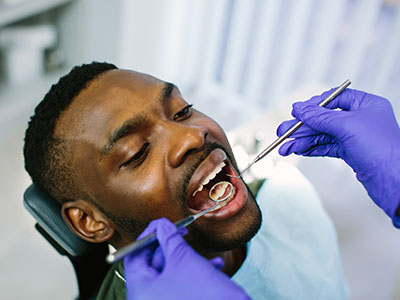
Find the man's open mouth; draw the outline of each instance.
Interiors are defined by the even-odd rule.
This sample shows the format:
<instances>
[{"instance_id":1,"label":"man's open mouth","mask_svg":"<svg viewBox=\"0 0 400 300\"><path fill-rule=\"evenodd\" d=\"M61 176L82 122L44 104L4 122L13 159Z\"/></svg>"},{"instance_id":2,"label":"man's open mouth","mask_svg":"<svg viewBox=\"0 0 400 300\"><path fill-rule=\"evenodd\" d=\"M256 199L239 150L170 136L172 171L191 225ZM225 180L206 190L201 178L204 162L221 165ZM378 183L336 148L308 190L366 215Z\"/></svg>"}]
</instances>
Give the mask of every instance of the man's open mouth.
<instances>
[{"instance_id":1,"label":"man's open mouth","mask_svg":"<svg viewBox=\"0 0 400 300\"><path fill-rule=\"evenodd\" d=\"M227 182L231 183L233 187L233 191L232 195L220 204L215 212L225 206L236 197L238 190L243 189L243 183L239 184L240 179L234 179L227 175L237 175L236 172L229 161L224 151L220 149L217 149L210 153L209 157L202 163L193 175L188 189L189 195L188 194L187 206L195 213L206 209L215 205L217 203L210 199L209 193L212 187L217 184L223 182ZM221 199L229 193L229 184L220 184L219 188L220 198Z\"/></svg>"},{"instance_id":2,"label":"man's open mouth","mask_svg":"<svg viewBox=\"0 0 400 300\"><path fill-rule=\"evenodd\" d=\"M190 198L187 203L188 207L194 210L198 210L199 211L204 210L216 204L216 202L210 199L209 193L212 187L217 184L221 182L229 182L230 177L226 175L230 173L226 162L222 162L200 183L200 185ZM220 189L221 196L218 198L223 198L227 190L228 186L226 185L220 184L222 191ZM230 201L234 198L235 192L233 191L232 195L227 199L220 204L220 208L226 205Z\"/></svg>"}]
</instances>

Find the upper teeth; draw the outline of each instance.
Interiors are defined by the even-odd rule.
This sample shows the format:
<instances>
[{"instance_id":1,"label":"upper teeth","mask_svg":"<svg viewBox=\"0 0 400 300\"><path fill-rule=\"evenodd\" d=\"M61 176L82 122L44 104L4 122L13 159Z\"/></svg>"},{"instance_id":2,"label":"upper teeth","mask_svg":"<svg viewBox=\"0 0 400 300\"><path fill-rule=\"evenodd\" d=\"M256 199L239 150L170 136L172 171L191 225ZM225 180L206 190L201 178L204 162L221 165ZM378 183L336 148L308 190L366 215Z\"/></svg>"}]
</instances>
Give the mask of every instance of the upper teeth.
<instances>
[{"instance_id":1,"label":"upper teeth","mask_svg":"<svg viewBox=\"0 0 400 300\"><path fill-rule=\"evenodd\" d=\"M194 197L198 192L202 191L203 187L207 184L208 184L210 180L214 179L216 175L220 172L225 165L225 164L226 163L222 162L205 178L198 189L194 192L192 196Z\"/></svg>"}]
</instances>

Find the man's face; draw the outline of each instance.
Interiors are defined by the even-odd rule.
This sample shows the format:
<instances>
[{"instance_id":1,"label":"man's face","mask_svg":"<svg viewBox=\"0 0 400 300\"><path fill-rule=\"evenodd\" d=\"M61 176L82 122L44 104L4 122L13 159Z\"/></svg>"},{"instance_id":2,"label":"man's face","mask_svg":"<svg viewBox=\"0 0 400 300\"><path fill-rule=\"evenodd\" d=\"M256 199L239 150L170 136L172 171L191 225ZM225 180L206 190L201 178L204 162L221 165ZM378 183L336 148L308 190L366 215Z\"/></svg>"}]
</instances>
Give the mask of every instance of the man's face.
<instances>
[{"instance_id":1,"label":"man's face","mask_svg":"<svg viewBox=\"0 0 400 300\"><path fill-rule=\"evenodd\" d=\"M126 70L112 70L101 75L76 97L70 106L63 114L57 124L55 135L67 139L73 158L73 167L87 193L108 217L123 241L120 246L134 240L150 221L164 216L174 222L189 215L197 213L213 205L208 195L209 188L217 182L223 180L230 181L235 188L234 197L223 207L205 215L189 227L188 241L200 251L223 250L241 245L253 236L260 226L260 213L257 205L242 180L226 176L237 174L231 148L223 131L216 122L192 108L183 98L176 87L150 76ZM209 184L203 184L211 177ZM203 185L202 190L193 195Z\"/></svg>"}]
</instances>

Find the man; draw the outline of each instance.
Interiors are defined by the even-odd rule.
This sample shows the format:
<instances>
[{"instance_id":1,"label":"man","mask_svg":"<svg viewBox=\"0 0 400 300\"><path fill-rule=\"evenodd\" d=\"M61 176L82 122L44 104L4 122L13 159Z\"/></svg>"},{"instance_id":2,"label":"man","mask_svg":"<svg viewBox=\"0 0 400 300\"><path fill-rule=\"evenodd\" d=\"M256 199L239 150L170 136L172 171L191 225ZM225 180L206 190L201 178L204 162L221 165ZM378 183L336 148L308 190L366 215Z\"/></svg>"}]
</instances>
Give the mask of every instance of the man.
<instances>
[{"instance_id":1,"label":"man","mask_svg":"<svg viewBox=\"0 0 400 300\"><path fill-rule=\"evenodd\" d=\"M73 232L89 242L109 242L117 249L135 240L151 220L164 217L174 222L211 206L207 191L217 182L228 179L235 188L235 193L225 206L204 216L189 227L189 232L184 239L199 253L209 259L219 256L224 260L223 272L230 276L253 297L257 297L257 280L272 283L262 295L299 296L298 289L308 291L311 286L316 297L328 295L333 299L346 297L346 287L343 277L333 228L317 201L306 202L311 208L301 207L301 200L296 203L284 200L299 197L289 191L278 197L272 187L264 188L264 198L283 199L273 204L274 210L265 212L269 219L263 223L271 227L269 231L263 230L263 242L247 250L246 244L257 232L261 223L261 213L255 200L242 180L227 176L238 174L230 146L223 131L216 122L194 109L182 96L174 85L144 74L118 69L113 65L102 63L93 63L75 68L54 85L36 109L26 133L24 152L26 168L34 182L62 204L62 216ZM124 297L123 280L114 276L124 277L121 263L110 273L100 293L101 297ZM251 259L267 242L271 253ZM271 270L253 272L258 264L262 265L270 263ZM311 218L320 221L321 225L307 221ZM320 258L313 257L312 252L316 250ZM321 226L318 234L312 229ZM293 221L281 220L289 216ZM319 259L329 260L326 265ZM307 210L314 212L307 216Z\"/></svg>"}]
</instances>

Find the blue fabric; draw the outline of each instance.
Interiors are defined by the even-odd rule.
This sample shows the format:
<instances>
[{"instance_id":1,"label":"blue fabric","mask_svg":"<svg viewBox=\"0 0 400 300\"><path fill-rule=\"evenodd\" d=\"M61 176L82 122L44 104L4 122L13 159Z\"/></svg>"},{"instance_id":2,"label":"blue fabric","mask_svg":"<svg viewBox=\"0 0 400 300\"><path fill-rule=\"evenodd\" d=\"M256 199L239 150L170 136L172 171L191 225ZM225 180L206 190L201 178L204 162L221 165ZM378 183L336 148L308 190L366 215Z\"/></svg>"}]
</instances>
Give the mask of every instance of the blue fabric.
<instances>
[{"instance_id":1,"label":"blue fabric","mask_svg":"<svg viewBox=\"0 0 400 300\"><path fill-rule=\"evenodd\" d=\"M265 182L258 195L257 200L262 211L263 219L262 227L257 235L248 243L247 256L242 266L232 278L238 284L254 299L319 299L349 299L349 289L343 273L335 229L331 221L324 210L317 194L311 185L296 168L286 163L281 162L275 167L274 174Z\"/></svg>"}]
</instances>

